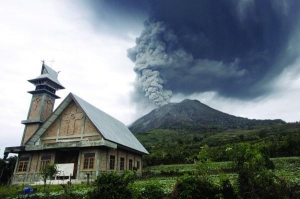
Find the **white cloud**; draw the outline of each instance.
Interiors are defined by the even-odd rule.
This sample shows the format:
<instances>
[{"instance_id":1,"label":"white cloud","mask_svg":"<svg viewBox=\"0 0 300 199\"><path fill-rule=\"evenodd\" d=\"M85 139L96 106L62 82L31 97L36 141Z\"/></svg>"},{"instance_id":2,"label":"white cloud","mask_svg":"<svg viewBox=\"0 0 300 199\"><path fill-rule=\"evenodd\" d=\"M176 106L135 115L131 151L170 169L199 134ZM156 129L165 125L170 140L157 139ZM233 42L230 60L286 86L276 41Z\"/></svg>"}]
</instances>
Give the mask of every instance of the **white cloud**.
<instances>
[{"instance_id":1,"label":"white cloud","mask_svg":"<svg viewBox=\"0 0 300 199\"><path fill-rule=\"evenodd\" d=\"M0 97L1 109L0 124L1 133L0 144L1 154L6 146L18 146L21 140L24 127L20 122L26 118L32 96L26 92L34 89L33 85L26 81L36 77L40 74L41 66L41 60L45 58L46 64L51 65L51 59L55 60L52 67L59 72L59 80L67 89L56 92L62 99L56 101L56 107L68 93L72 92L126 124L133 122L135 110L130 105L129 92L133 90L132 85L135 78L133 70L133 65L126 55L126 50L134 45L134 37L130 40L109 35L100 31L96 32L89 22L89 12L81 4L77 4L72 1L16 1L0 1L0 58L1 62Z\"/></svg>"}]
</instances>

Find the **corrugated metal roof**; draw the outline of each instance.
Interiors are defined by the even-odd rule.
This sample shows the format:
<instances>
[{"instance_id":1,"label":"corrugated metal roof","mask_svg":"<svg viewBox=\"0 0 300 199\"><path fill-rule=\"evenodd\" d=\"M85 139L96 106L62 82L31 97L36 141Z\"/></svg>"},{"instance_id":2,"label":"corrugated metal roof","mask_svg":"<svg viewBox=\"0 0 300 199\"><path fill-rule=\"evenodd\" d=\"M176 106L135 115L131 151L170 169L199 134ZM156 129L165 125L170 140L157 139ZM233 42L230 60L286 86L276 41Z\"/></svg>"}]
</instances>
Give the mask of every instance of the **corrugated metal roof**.
<instances>
[{"instance_id":1,"label":"corrugated metal roof","mask_svg":"<svg viewBox=\"0 0 300 199\"><path fill-rule=\"evenodd\" d=\"M70 93L63 101L53 113L27 142L26 145L33 145L47 129L52 123L63 111L70 103L73 99L77 105L81 107L87 116L89 118L105 139L116 143L135 150L143 153L148 154L148 152L143 146L130 131L123 123L114 118L77 96L72 93Z\"/></svg>"},{"instance_id":2,"label":"corrugated metal roof","mask_svg":"<svg viewBox=\"0 0 300 199\"><path fill-rule=\"evenodd\" d=\"M69 94L72 95L74 99L83 110L92 122L100 132L104 138L111 141L122 145L136 150L147 154L149 153L130 131L123 123L114 118L92 105L75 95L71 93Z\"/></svg>"}]
</instances>

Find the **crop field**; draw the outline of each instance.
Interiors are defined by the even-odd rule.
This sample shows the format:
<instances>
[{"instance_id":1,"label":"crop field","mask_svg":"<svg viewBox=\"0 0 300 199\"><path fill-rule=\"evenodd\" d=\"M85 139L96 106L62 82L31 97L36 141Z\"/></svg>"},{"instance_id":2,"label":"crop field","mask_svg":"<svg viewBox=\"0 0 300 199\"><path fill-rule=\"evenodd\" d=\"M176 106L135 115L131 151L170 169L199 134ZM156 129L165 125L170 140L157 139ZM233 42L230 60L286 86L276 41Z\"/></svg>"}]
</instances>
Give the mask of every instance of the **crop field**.
<instances>
[{"instance_id":1,"label":"crop field","mask_svg":"<svg viewBox=\"0 0 300 199\"><path fill-rule=\"evenodd\" d=\"M163 189L165 194L169 194L171 193L178 178L186 173L191 174L197 174L201 168L196 164L179 164L177 165L162 165L149 167L145 169L145 174L142 178L136 179L132 185L131 185L133 189L138 190L143 190L145 185L154 184L159 184ZM289 157L285 158L273 158L272 160L275 165L275 174L287 180L287 182L299 184L300 186L300 157ZM215 183L217 184L220 176L224 176L228 177L231 181L235 181L238 175L231 170L231 162L209 162L205 168L207 173L211 179L216 180ZM16 186L12 186L10 189L8 186L2 185L0 188L0 198L4 198L9 196L13 198L18 196L18 192L24 189L28 185ZM71 191L83 197L91 188L84 184L74 184ZM47 185L47 189L49 193L53 196L63 194L64 191L61 185ZM37 186L32 186L32 188L37 188L40 196L44 196L42 184Z\"/></svg>"},{"instance_id":2,"label":"crop field","mask_svg":"<svg viewBox=\"0 0 300 199\"><path fill-rule=\"evenodd\" d=\"M276 175L283 178L287 180L287 182L293 182L299 184L300 184L300 157L289 157L287 158L276 158L272 159L275 165L275 171Z\"/></svg>"},{"instance_id":3,"label":"crop field","mask_svg":"<svg viewBox=\"0 0 300 199\"><path fill-rule=\"evenodd\" d=\"M167 194L174 187L177 178L185 173L195 173L195 175L200 168L195 164L179 164L177 165L165 165L153 166L146 169L150 174L149 179L140 180L135 183L140 186L141 186L151 180L161 184ZM275 166L275 174L279 177L284 178L287 182L294 183L300 185L300 157L287 157L283 158L271 158ZM207 169L207 172L211 178L216 180L215 184L219 182L216 181L219 180L219 176L224 176L228 177L231 181L235 181L237 179L237 175L231 168L231 162L210 162L205 169Z\"/></svg>"}]
</instances>

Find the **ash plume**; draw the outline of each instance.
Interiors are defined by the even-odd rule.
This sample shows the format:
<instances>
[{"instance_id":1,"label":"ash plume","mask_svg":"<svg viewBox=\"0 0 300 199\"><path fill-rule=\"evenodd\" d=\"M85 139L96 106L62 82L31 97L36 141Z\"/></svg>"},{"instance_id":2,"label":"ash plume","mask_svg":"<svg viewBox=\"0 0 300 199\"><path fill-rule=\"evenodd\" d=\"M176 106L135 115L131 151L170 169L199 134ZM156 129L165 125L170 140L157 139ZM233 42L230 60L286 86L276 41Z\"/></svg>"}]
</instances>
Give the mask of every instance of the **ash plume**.
<instances>
[{"instance_id":1,"label":"ash plume","mask_svg":"<svg viewBox=\"0 0 300 199\"><path fill-rule=\"evenodd\" d=\"M167 29L167 28L163 22L157 22L155 23L146 23L145 28L140 37L136 39L136 46L128 50L128 56L135 64L134 70L137 74L137 80L144 90L145 94L152 102L158 106L162 106L169 103L170 99L172 96L172 91L170 90L164 89L164 84L166 81L161 76L159 71L168 68L176 68L186 64L192 60L192 55L186 53L178 44L176 35L172 31Z\"/></svg>"},{"instance_id":2,"label":"ash plume","mask_svg":"<svg viewBox=\"0 0 300 199\"><path fill-rule=\"evenodd\" d=\"M213 91L221 96L245 100L249 100L272 93L272 85L275 79L285 70L296 61L300 54L299 48L295 44L300 42L298 35L300 27L300 1L294 0L287 1L283 0L251 0L243 1L231 0L227 1L219 0L186 1L176 0L151 0L151 9L148 18L144 25L144 29L141 34L136 40L136 45L128 51L127 55L135 64L134 70L137 76L135 88L142 88L145 95L158 106L168 103L173 94L189 95L202 92ZM136 91L135 95L142 93Z\"/></svg>"}]
</instances>

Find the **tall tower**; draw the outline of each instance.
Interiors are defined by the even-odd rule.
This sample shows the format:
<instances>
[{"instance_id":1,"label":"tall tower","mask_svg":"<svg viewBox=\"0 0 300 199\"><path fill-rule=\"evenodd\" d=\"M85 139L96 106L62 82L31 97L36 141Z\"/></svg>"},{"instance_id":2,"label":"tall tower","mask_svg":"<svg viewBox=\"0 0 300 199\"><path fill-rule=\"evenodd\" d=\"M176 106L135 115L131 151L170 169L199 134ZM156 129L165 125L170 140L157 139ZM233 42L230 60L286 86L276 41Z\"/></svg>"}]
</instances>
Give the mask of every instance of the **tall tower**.
<instances>
[{"instance_id":1,"label":"tall tower","mask_svg":"<svg viewBox=\"0 0 300 199\"><path fill-rule=\"evenodd\" d=\"M29 80L28 81L36 86L35 90L31 91L28 91L28 93L32 94L32 98L30 106L27 117L27 120L23 120L21 123L25 125L21 145L25 145L26 141L30 138L43 122L50 116L53 110L55 99L61 98L55 94L57 90L65 88L60 84L57 78L58 77L58 73L48 66L42 60L42 66L41 75L36 78Z\"/></svg>"}]
</instances>

